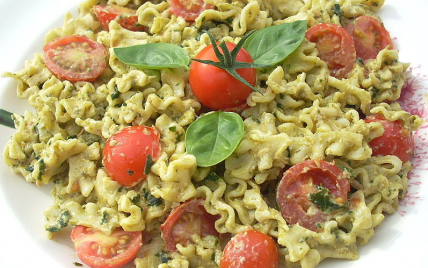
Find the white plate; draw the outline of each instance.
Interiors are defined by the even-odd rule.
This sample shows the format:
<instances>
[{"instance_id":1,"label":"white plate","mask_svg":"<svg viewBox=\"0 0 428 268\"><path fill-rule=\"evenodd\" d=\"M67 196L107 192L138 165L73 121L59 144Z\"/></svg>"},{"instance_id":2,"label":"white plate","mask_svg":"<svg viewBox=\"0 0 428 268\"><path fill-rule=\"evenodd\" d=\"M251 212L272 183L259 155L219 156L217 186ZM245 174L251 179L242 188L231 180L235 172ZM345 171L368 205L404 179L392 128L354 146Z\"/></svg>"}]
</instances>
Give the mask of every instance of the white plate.
<instances>
[{"instance_id":1,"label":"white plate","mask_svg":"<svg viewBox=\"0 0 428 268\"><path fill-rule=\"evenodd\" d=\"M74 262L79 262L67 234L60 235L53 240L46 239L43 227L43 211L52 201L48 187L39 188L26 182L8 168L0 156L0 267L10 268L35 267L65 267L76 268ZM411 175L409 192L405 200L401 202L398 213L387 217L383 224L377 228L375 235L368 244L360 248L360 259L356 261L339 260L325 261L318 268L335 267L386 267L391 268L408 266L413 268L428 267L428 255L423 245L428 239L427 225L428 219L428 180L428 139L428 128L425 124L415 137L418 144L417 156L414 160L415 168ZM27 0L16 1L8 0L0 0L0 73L7 71L19 71L24 65L24 61L32 59L33 53L42 51L44 36L49 29L62 26L63 19L66 12L77 13L77 7L80 0L70 0L66 1L48 0L39 1ZM400 50L400 61L411 62L412 73L409 78L411 86L415 91L410 91L406 94L405 107L409 107L427 119L428 113L425 96L428 91L428 54L427 50L428 36L423 22L428 8L428 1L424 0L403 1L399 0L388 0L380 13L386 26L394 40L395 46ZM16 99L15 84L10 78L0 78L0 107L13 112L23 113L27 107L26 101ZM1 150L14 131L0 125L0 140Z\"/></svg>"}]
</instances>

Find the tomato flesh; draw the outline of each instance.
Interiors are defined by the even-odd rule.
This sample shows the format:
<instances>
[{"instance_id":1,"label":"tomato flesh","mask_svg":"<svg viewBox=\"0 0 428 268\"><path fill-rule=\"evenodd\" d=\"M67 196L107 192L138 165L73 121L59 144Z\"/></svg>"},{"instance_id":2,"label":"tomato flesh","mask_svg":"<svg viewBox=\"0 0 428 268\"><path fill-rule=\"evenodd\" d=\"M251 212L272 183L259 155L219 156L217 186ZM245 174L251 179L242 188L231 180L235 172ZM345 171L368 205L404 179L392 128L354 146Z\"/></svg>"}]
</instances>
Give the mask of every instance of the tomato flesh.
<instances>
[{"instance_id":1,"label":"tomato flesh","mask_svg":"<svg viewBox=\"0 0 428 268\"><path fill-rule=\"evenodd\" d=\"M100 22L104 29L109 30L109 23L113 20L117 20L121 27L127 29L131 31L145 31L146 27L138 23L138 17L135 10L117 5L97 5L93 8L97 17L99 22Z\"/></svg>"},{"instance_id":2,"label":"tomato flesh","mask_svg":"<svg viewBox=\"0 0 428 268\"><path fill-rule=\"evenodd\" d=\"M218 232L215 228L215 222L218 218L218 216L209 214L205 209L203 205L204 199L193 199L183 203L177 207L170 213L165 221L161 226L162 236L166 243L168 252L176 251L176 245L179 244L186 246L192 243L192 236L196 234L202 237L209 235L219 236Z\"/></svg>"},{"instance_id":3,"label":"tomato flesh","mask_svg":"<svg viewBox=\"0 0 428 268\"><path fill-rule=\"evenodd\" d=\"M71 239L75 246L76 252L81 261L93 268L116 268L121 267L131 261L137 255L138 251L142 245L142 232L127 232L120 228L116 229L109 235L106 234L100 231L86 226L78 225L71 231Z\"/></svg>"},{"instance_id":4,"label":"tomato flesh","mask_svg":"<svg viewBox=\"0 0 428 268\"><path fill-rule=\"evenodd\" d=\"M175 15L181 17L182 17L187 21L191 22L193 21L205 10L214 8L214 6L210 4L205 3L203 0L168 0L169 3L171 8L170 7L170 12Z\"/></svg>"},{"instance_id":5,"label":"tomato flesh","mask_svg":"<svg viewBox=\"0 0 428 268\"><path fill-rule=\"evenodd\" d=\"M356 52L354 42L350 34L345 29L338 25L329 23L321 23L310 28L306 33L306 38L311 42L315 43L318 50L320 59L326 62L331 73L335 77L340 79L345 78L352 69L356 60Z\"/></svg>"},{"instance_id":6,"label":"tomato flesh","mask_svg":"<svg viewBox=\"0 0 428 268\"><path fill-rule=\"evenodd\" d=\"M414 154L415 148L415 143L414 138L410 130L404 128L402 122L398 120L392 122L387 120L382 116L378 114L368 116L365 120L366 123L373 122L379 122L383 125L384 129L383 135L374 139L369 142L369 144L372 149L372 156L379 156L394 155L398 157L403 163L409 161Z\"/></svg>"},{"instance_id":7,"label":"tomato flesh","mask_svg":"<svg viewBox=\"0 0 428 268\"><path fill-rule=\"evenodd\" d=\"M146 178L146 166L150 164L150 160L154 161L158 159L161 150L159 141L160 135L158 131L153 127L141 126L133 126L122 129L122 131L108 139L103 150L103 162L108 174L116 181L122 185L129 187L132 187Z\"/></svg>"},{"instance_id":8,"label":"tomato flesh","mask_svg":"<svg viewBox=\"0 0 428 268\"><path fill-rule=\"evenodd\" d=\"M364 61L375 59L379 52L383 49L389 46L389 49L393 49L393 44L389 34L380 21L373 17L368 15L364 15L359 17L352 22L346 25L345 28L351 35L354 41L356 50L357 57L361 58Z\"/></svg>"},{"instance_id":9,"label":"tomato flesh","mask_svg":"<svg viewBox=\"0 0 428 268\"><path fill-rule=\"evenodd\" d=\"M44 46L44 52L43 56L46 67L50 70L53 75L62 80L69 80L70 82L87 81L92 81L99 77L106 67L106 62L107 50L103 45L92 40L84 36L76 35L71 35L69 36L59 37L51 41Z\"/></svg>"},{"instance_id":10,"label":"tomato flesh","mask_svg":"<svg viewBox=\"0 0 428 268\"><path fill-rule=\"evenodd\" d=\"M307 160L293 166L284 173L277 189L277 201L284 219L290 224L299 224L304 227L313 231L317 231L319 224L327 220L329 215L321 210L318 206L309 199L309 194L318 192L317 186L322 186L327 189L333 201L338 204L345 204L347 201L347 195L350 190L350 184L343 172L340 168L333 164L323 160Z\"/></svg>"},{"instance_id":11,"label":"tomato flesh","mask_svg":"<svg viewBox=\"0 0 428 268\"><path fill-rule=\"evenodd\" d=\"M268 235L256 230L251 229L237 234L229 241L223 251L223 254L220 263L220 268L252 268L256 267L271 268L275 268L279 267L279 257L278 248L275 241Z\"/></svg>"},{"instance_id":12,"label":"tomato flesh","mask_svg":"<svg viewBox=\"0 0 428 268\"><path fill-rule=\"evenodd\" d=\"M205 106L213 110L221 110L232 109L241 106L246 103L246 99L253 90L249 87L236 79L226 71L214 66L196 61L193 61L190 66L189 79L189 83L196 98ZM256 82L256 69L252 68L237 69L237 73L252 85L254 86ZM202 50L196 57L196 59L205 60L219 61L216 56L212 45L209 45ZM253 60L251 56L245 49L241 49L238 53L236 60L238 61L251 63ZM237 45L230 42L226 42L226 46L230 52Z\"/></svg>"}]
</instances>

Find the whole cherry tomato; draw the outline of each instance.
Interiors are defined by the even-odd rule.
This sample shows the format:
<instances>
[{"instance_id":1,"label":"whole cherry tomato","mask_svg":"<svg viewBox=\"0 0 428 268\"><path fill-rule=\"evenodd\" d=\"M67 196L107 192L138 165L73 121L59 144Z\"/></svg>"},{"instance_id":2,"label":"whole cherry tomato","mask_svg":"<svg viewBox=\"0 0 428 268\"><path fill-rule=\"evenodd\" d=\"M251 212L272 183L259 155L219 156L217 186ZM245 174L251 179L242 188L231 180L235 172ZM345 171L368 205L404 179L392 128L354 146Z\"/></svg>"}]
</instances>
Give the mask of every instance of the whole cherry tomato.
<instances>
[{"instance_id":1,"label":"whole cherry tomato","mask_svg":"<svg viewBox=\"0 0 428 268\"><path fill-rule=\"evenodd\" d=\"M251 229L237 234L229 241L223 251L223 254L220 263L220 268L252 268L256 267L271 268L275 268L279 267L279 256L277 244L270 236L259 231Z\"/></svg>"},{"instance_id":2,"label":"whole cherry tomato","mask_svg":"<svg viewBox=\"0 0 428 268\"><path fill-rule=\"evenodd\" d=\"M138 183L146 178L146 174L151 164L160 156L160 145L159 141L160 135L158 131L153 127L141 126L133 126L122 129L122 131L108 139L103 150L103 163L109 175L112 179L125 186L131 187Z\"/></svg>"},{"instance_id":3,"label":"whole cherry tomato","mask_svg":"<svg viewBox=\"0 0 428 268\"><path fill-rule=\"evenodd\" d=\"M193 61L190 66L189 81L192 90L197 99L204 105L214 110L224 110L241 106L245 103L247 98L253 90L235 78L226 71L215 66L195 61ZM256 69L252 68L237 69L237 73L252 85L254 86L256 82ZM196 59L206 60L219 61L211 44L202 50L196 57ZM251 55L244 49L241 47L235 60L243 62L253 62ZM229 51L233 50L236 44L229 42L225 42Z\"/></svg>"}]
</instances>

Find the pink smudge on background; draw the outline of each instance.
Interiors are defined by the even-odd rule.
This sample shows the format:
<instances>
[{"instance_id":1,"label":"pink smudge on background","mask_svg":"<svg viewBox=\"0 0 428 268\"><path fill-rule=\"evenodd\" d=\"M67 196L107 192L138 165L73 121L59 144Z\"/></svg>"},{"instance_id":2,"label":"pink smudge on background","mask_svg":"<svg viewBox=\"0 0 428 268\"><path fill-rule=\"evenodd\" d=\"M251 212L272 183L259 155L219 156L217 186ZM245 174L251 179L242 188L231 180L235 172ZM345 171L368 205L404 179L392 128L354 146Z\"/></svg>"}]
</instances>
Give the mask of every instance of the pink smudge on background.
<instances>
[{"instance_id":1,"label":"pink smudge on background","mask_svg":"<svg viewBox=\"0 0 428 268\"><path fill-rule=\"evenodd\" d=\"M428 85L428 75L418 72L421 66L417 66L409 69L409 70L406 74L406 82L402 89L401 96L398 101L400 104L403 110L407 111L412 114L420 116L425 122L414 134L416 146L416 151L412 160L413 170L408 174L409 180L409 184L408 191L404 199L400 201L400 206L398 210L398 213L403 216L407 213L406 208L415 205L418 200L422 199L422 197L418 191L419 185L423 183L420 173L424 171L428 171L428 107L427 103Z\"/></svg>"}]
</instances>

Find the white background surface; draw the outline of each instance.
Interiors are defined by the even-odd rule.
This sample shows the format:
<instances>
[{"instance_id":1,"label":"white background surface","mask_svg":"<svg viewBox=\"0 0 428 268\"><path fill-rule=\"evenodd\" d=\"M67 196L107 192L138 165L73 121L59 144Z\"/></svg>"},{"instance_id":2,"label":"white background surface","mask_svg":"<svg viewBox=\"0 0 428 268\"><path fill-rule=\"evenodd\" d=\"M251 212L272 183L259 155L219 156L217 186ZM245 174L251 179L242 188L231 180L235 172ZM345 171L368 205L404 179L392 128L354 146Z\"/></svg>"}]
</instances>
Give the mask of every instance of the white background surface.
<instances>
[{"instance_id":1,"label":"white background surface","mask_svg":"<svg viewBox=\"0 0 428 268\"><path fill-rule=\"evenodd\" d=\"M73 247L66 232L52 240L46 239L43 227L43 210L52 203L48 187L39 188L26 182L5 165L1 155L0 163L0 268L43 267L76 267L72 262L80 262L75 255ZM396 214L392 216L388 216L381 226L377 228L375 236L364 246L360 248L360 259L356 261L339 260L325 261L318 268L335 267L378 267L387 268L410 267L414 268L428 267L428 253L426 249L428 238L427 228L428 220L428 180L428 171L418 170L422 183L413 186L412 191L417 193L418 197L414 202L405 208L405 215ZM0 0L0 73L7 71L17 71L24 67L24 60L31 60L34 53L42 51L45 35L49 29L62 26L64 16L66 12L77 13L77 7L80 0L69 0L65 1L49 0L38 1L30 0L15 1L9 0ZM400 49L400 61L411 62L425 78L428 74L428 32L425 24L428 8L428 0L387 0L380 14L395 43L396 48ZM10 78L0 78L0 108L23 114L27 106L26 101L16 99L15 84ZM14 131L0 125L0 141L1 151ZM427 78L423 81L425 91L428 87Z\"/></svg>"}]
</instances>

